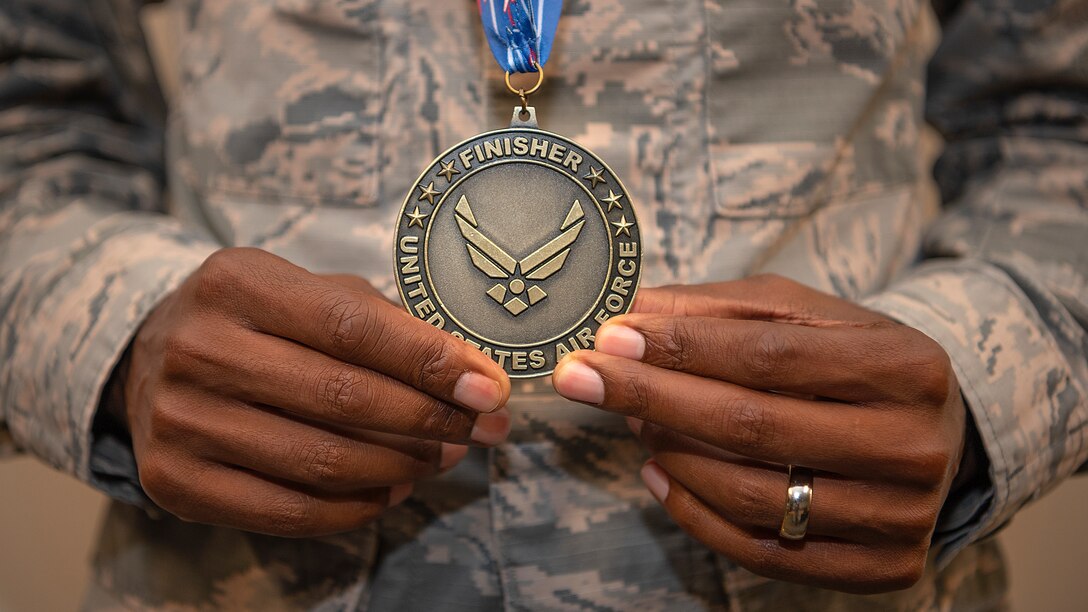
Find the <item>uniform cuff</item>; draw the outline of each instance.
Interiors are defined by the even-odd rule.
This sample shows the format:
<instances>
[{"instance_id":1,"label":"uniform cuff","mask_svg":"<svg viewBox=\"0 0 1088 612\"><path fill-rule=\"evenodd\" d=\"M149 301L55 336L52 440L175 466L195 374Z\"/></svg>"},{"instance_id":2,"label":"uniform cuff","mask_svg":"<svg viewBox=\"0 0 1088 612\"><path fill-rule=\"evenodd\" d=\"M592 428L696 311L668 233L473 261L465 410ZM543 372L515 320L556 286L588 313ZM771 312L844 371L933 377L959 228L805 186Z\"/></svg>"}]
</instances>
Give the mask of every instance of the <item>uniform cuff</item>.
<instances>
[{"instance_id":1,"label":"uniform cuff","mask_svg":"<svg viewBox=\"0 0 1088 612\"><path fill-rule=\"evenodd\" d=\"M143 320L163 297L180 285L218 246L212 240L161 215L126 213L100 218L84 232L85 239L72 247L72 252L41 253L20 269L20 283L6 295L13 305L9 312L16 320L19 337L13 359L7 365L11 382L0 396L9 408L7 424L16 446L34 453L53 466L114 494L91 470L92 427L106 382ZM116 452L116 443L106 447Z\"/></svg>"},{"instance_id":2,"label":"uniform cuff","mask_svg":"<svg viewBox=\"0 0 1088 612\"><path fill-rule=\"evenodd\" d=\"M927 263L884 292L864 300L864 305L925 333L941 345L949 355L984 452L989 482L979 477L966 490L954 491L947 501L934 541L940 565L945 563L966 546L1000 529L1018 509L1077 468L1076 449L1069 449L1065 433L1068 423L1061 421L1063 396L1055 390L1071 380L1068 363L1029 298L1002 269L973 259Z\"/></svg>"}]
</instances>

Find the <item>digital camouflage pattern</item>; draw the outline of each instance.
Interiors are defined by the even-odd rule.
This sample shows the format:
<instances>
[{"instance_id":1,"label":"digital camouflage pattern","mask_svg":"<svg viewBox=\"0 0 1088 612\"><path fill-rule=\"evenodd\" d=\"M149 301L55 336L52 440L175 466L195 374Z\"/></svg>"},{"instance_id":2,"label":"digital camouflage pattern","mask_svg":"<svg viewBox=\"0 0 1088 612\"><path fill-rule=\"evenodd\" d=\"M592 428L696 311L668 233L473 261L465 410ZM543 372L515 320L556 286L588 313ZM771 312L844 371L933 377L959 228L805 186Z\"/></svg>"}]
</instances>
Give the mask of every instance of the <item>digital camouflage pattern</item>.
<instances>
[{"instance_id":1,"label":"digital camouflage pattern","mask_svg":"<svg viewBox=\"0 0 1088 612\"><path fill-rule=\"evenodd\" d=\"M568 0L542 95L534 98L544 128L572 137L610 162L633 194L645 239L645 285L704 282L772 271L880 310L931 335L949 352L980 435L990 482L974 494L950 500L935 543L940 551L922 582L907 591L863 598L757 578L680 533L637 480L644 456L621 419L558 399L543 382L516 382L511 439L491 452L476 451L455 471L419 486L414 497L367 530L320 540L285 540L179 522L161 513L115 503L102 533L87 609L548 610L824 609L990 609L1004 606L1005 571L994 543L980 540L1088 460L1088 3L1076 0L967 0L936 3L943 35L922 0ZM511 105L470 0L178 0L181 92L165 112L132 0L5 0L0 12L0 405L0 444L26 451L121 498L135 481L130 453L92 424L110 370L147 312L217 247L236 244L265 248L316 272L356 272L394 296L389 253L399 204L422 166L452 143L508 121ZM936 170L944 212L927 205L928 171L918 153L927 118L948 140Z\"/></svg>"}]
</instances>

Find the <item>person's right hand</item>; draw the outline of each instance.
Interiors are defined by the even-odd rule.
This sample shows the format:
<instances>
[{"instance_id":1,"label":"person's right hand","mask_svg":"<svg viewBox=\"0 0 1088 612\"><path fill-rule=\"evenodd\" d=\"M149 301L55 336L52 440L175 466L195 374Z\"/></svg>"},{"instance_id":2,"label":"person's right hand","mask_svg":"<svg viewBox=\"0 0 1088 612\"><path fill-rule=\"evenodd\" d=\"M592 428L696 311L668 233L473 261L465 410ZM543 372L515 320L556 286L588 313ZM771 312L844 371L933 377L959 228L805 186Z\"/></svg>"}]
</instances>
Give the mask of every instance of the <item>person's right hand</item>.
<instances>
[{"instance_id":1,"label":"person's right hand","mask_svg":"<svg viewBox=\"0 0 1088 612\"><path fill-rule=\"evenodd\" d=\"M140 328L131 348L124 383L125 405L142 487L156 504L184 520L225 526L273 535L299 537L324 535L358 528L408 496L413 481L452 467L467 453L466 444L495 445L509 432L509 380L502 369L478 350L395 307L360 277L321 277L257 249L225 249L213 255L157 307Z\"/></svg>"}]
</instances>

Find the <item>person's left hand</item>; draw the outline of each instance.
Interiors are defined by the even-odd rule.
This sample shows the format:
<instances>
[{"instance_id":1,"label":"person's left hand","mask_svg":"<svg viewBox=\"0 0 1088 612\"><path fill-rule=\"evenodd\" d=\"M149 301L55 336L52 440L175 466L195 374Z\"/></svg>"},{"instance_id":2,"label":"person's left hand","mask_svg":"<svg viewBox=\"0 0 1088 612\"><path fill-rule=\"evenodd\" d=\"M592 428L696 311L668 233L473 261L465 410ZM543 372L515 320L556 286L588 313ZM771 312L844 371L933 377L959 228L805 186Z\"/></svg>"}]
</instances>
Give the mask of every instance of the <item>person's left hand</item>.
<instances>
[{"instance_id":1,"label":"person's left hand","mask_svg":"<svg viewBox=\"0 0 1088 612\"><path fill-rule=\"evenodd\" d=\"M608 321L598 332L595 351L573 352L557 366L553 386L565 397L624 415L653 456L641 472L645 483L677 523L698 540L754 572L772 578L861 593L904 589L921 579L936 521L963 454L966 412L948 356L940 346L920 332L850 303L773 275L720 284L643 290L632 314ZM815 470L808 534L801 542L782 539L777 535L785 513L788 464Z\"/></svg>"}]
</instances>

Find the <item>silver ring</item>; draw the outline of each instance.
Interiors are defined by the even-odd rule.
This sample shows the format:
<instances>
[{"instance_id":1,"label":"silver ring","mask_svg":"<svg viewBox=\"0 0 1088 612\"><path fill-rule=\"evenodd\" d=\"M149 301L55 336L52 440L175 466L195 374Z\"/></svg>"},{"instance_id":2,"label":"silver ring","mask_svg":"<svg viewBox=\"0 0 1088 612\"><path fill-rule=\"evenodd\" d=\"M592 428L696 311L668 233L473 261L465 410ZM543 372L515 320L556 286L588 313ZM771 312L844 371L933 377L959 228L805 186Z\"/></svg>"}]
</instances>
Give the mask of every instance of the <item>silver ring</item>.
<instances>
[{"instance_id":1,"label":"silver ring","mask_svg":"<svg viewBox=\"0 0 1088 612\"><path fill-rule=\"evenodd\" d=\"M789 465L789 485L787 491L786 507L779 534L783 538L791 540L802 540L806 534L813 493L813 474L811 470L802 467Z\"/></svg>"}]
</instances>

